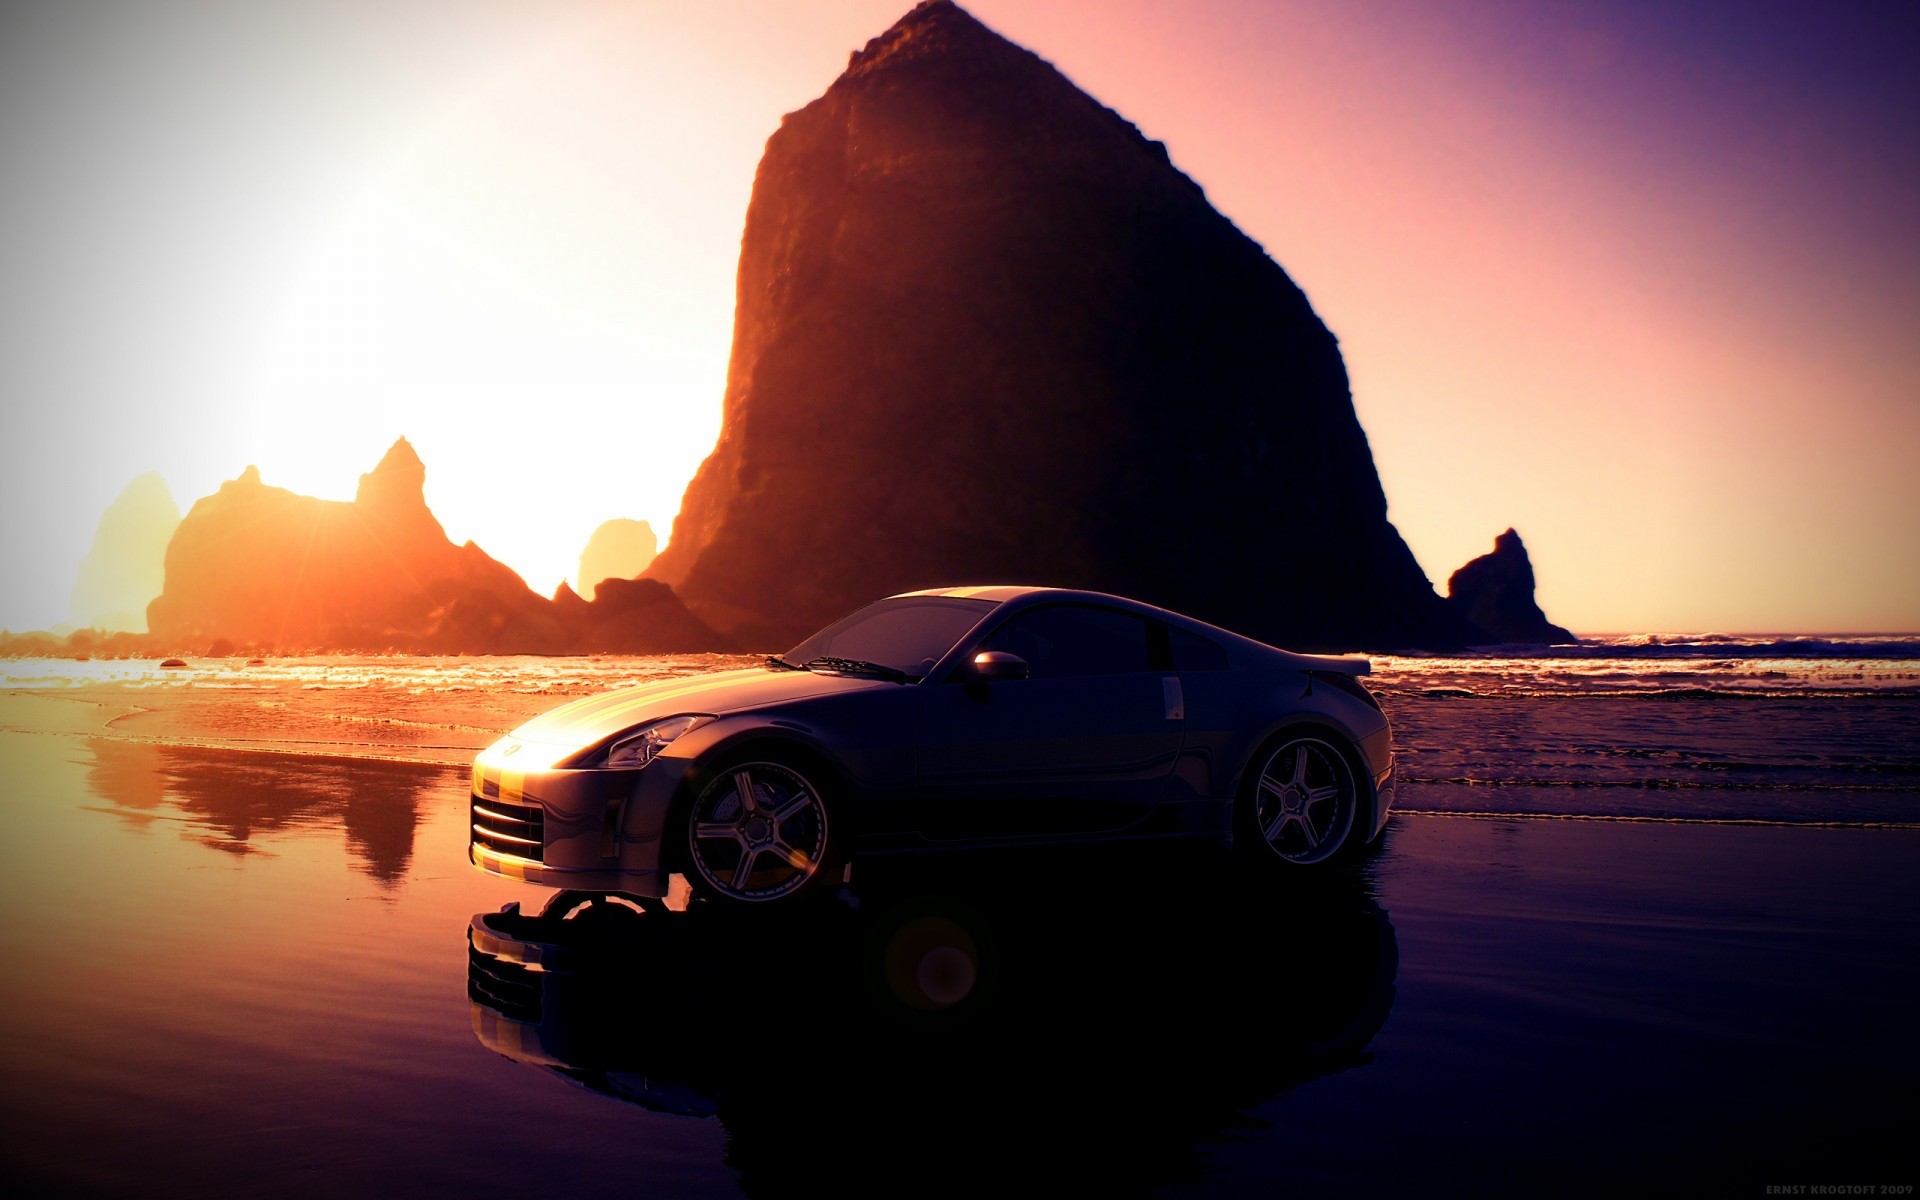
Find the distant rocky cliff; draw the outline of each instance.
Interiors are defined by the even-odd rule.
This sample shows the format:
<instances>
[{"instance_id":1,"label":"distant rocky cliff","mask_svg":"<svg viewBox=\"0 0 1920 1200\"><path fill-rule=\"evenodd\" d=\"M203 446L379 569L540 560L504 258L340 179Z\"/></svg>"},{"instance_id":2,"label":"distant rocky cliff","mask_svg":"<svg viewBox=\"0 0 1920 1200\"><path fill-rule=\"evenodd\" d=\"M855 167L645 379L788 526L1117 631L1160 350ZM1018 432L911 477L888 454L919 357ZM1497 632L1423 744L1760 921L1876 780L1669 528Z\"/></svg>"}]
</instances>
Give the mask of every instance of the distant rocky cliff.
<instances>
[{"instance_id":1,"label":"distant rocky cliff","mask_svg":"<svg viewBox=\"0 0 1920 1200\"><path fill-rule=\"evenodd\" d=\"M753 189L739 264L737 312L721 439L690 485L668 546L649 570L710 621L770 646L803 634L865 601L900 590L960 582L1030 582L1101 588L1156 602L1268 640L1301 647L1459 646L1474 636L1435 592L1392 525L1335 339L1281 268L1218 212L1157 144L1030 52L1013 45L946 0L922 4L860 52L822 97L787 118L769 141Z\"/></svg>"},{"instance_id":2,"label":"distant rocky cliff","mask_svg":"<svg viewBox=\"0 0 1920 1200\"><path fill-rule=\"evenodd\" d=\"M179 509L162 475L150 471L134 479L109 506L100 520L91 548L81 564L70 596L69 615L72 624L100 631L146 632L146 607L162 590L165 550L181 519Z\"/></svg>"},{"instance_id":3,"label":"distant rocky cliff","mask_svg":"<svg viewBox=\"0 0 1920 1200\"><path fill-rule=\"evenodd\" d=\"M172 646L205 645L217 640L263 649L443 653L669 652L720 649L724 640L689 614L664 585L628 581L626 588L590 604L564 586L552 601L532 592L518 575L470 542L455 547L424 502L425 467L404 437L360 483L354 502L325 501L264 484L253 467L192 507L167 546L164 591L147 609L153 640Z\"/></svg>"}]
</instances>

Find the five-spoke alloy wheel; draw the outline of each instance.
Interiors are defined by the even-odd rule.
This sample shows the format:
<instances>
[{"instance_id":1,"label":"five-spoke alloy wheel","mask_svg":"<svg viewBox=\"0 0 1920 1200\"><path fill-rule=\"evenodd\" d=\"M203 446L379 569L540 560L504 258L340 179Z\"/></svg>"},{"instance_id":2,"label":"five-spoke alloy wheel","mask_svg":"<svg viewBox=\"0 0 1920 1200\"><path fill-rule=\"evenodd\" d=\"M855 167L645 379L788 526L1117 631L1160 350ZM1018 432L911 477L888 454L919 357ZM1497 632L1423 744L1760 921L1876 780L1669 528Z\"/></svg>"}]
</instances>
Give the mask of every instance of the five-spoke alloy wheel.
<instances>
[{"instance_id":1,"label":"five-spoke alloy wheel","mask_svg":"<svg viewBox=\"0 0 1920 1200\"><path fill-rule=\"evenodd\" d=\"M831 843L827 804L819 789L795 769L777 762L739 762L718 772L697 795L686 822L686 849L696 885L710 896L730 902L751 903L779 900L800 894L821 878L836 844Z\"/></svg>"},{"instance_id":2,"label":"five-spoke alloy wheel","mask_svg":"<svg viewBox=\"0 0 1920 1200\"><path fill-rule=\"evenodd\" d=\"M1320 737L1302 733L1284 739L1254 759L1256 770L1242 826L1243 833L1263 844L1272 856L1289 863L1305 865L1333 859L1350 843L1357 820L1360 797L1355 774L1347 756L1337 746Z\"/></svg>"}]
</instances>

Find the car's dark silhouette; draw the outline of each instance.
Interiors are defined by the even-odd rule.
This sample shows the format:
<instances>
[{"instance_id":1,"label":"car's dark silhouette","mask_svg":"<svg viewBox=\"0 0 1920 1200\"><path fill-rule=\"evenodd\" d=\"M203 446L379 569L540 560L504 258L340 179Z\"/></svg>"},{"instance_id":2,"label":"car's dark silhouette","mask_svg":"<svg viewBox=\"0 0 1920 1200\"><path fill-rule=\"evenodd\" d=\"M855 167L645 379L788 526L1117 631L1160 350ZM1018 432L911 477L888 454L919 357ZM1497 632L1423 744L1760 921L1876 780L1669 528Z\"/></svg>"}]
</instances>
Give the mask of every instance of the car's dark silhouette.
<instances>
[{"instance_id":1,"label":"car's dark silhouette","mask_svg":"<svg viewBox=\"0 0 1920 1200\"><path fill-rule=\"evenodd\" d=\"M1394 789L1391 735L1384 713L1358 680L1368 661L1293 654L1151 606L1099 593L1028 587L969 587L910 593L869 604L761 667L649 684L573 702L532 720L480 754L473 767L471 862L491 872L557 888L664 897L671 873L684 873L698 893L730 903L766 903L800 897L842 880L856 858L896 852L1033 842L1169 838L1229 840L1256 861L1300 868L1334 861L1379 835Z\"/></svg>"}]
</instances>

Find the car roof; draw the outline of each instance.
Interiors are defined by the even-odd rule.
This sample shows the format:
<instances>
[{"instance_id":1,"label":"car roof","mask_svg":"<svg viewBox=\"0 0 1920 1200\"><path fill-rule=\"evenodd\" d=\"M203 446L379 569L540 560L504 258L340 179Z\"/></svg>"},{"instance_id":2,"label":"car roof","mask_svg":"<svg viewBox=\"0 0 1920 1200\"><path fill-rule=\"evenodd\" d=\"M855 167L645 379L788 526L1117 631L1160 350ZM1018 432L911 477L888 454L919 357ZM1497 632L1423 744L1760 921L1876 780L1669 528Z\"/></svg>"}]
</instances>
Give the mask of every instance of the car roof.
<instances>
[{"instance_id":1,"label":"car roof","mask_svg":"<svg viewBox=\"0 0 1920 1200\"><path fill-rule=\"evenodd\" d=\"M1064 589L1027 585L967 585L960 586L925 589L898 594L887 598L892 599L927 596L986 600L1000 602L1037 592L1058 592Z\"/></svg>"},{"instance_id":2,"label":"car roof","mask_svg":"<svg viewBox=\"0 0 1920 1200\"><path fill-rule=\"evenodd\" d=\"M1364 657L1306 655L1280 648L1191 617L1136 600L1101 592L1032 585L991 584L950 586L903 593L889 598L924 597L976 599L1023 608L1035 603L1076 601L1110 605L1157 617L1224 644L1235 667L1284 666L1297 670L1320 669L1350 674L1368 674L1371 663Z\"/></svg>"}]
</instances>

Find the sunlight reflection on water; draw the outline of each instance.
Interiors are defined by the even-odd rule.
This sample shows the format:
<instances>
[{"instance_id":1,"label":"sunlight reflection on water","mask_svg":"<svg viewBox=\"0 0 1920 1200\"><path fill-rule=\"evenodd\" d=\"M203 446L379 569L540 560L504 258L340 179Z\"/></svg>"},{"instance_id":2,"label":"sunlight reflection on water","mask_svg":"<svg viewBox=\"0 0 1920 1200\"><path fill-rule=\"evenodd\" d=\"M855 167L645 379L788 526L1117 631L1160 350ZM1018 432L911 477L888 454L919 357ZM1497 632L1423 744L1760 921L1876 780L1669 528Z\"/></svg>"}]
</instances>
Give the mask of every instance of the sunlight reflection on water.
<instances>
[{"instance_id":1,"label":"sunlight reflection on water","mask_svg":"<svg viewBox=\"0 0 1920 1200\"><path fill-rule=\"evenodd\" d=\"M533 1093L514 1065L476 1050L466 1019L461 931L468 915L541 890L481 875L465 866L466 780L456 771L402 764L333 762L0 733L14 788L6 864L10 917L0 935L8 966L0 990L16 1034L4 1068L7 1175L62 1194L339 1194L341 1190L493 1193L515 1179L524 1188L570 1183L580 1195L596 1190L593 1173L573 1170L567 1158L637 1171L694 1194L731 1190L715 1132L696 1127L647 1136L645 1119L598 1106L571 1092ZM536 1129L551 1161L529 1154L522 1130ZM626 1147L612 1159L594 1143Z\"/></svg>"}]
</instances>

